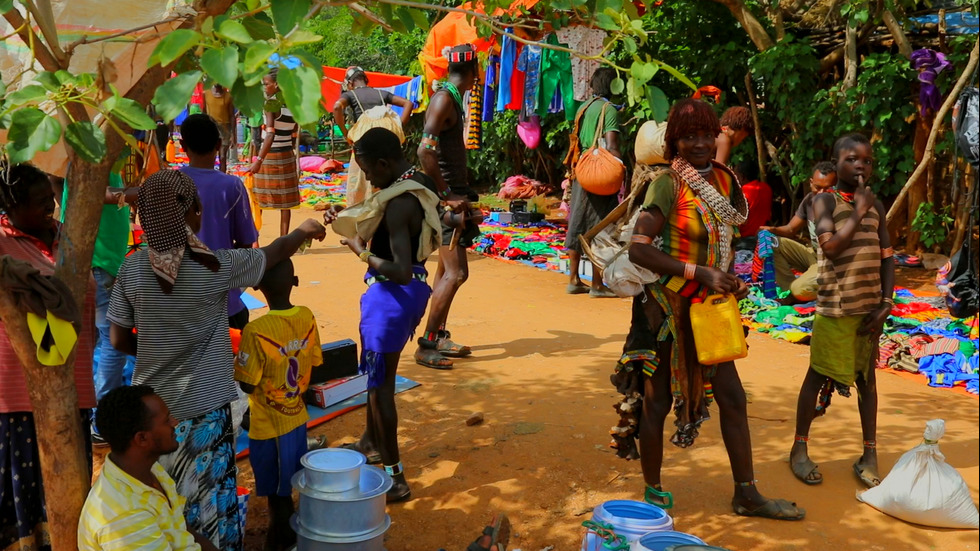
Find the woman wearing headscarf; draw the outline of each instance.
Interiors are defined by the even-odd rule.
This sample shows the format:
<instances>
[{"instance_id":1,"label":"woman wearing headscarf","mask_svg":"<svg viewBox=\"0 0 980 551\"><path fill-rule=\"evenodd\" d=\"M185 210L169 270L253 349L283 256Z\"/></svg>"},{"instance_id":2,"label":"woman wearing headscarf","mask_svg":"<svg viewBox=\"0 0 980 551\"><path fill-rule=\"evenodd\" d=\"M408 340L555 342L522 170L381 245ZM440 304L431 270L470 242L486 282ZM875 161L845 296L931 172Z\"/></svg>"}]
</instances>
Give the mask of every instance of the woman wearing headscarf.
<instances>
[{"instance_id":1,"label":"woman wearing headscarf","mask_svg":"<svg viewBox=\"0 0 980 551\"><path fill-rule=\"evenodd\" d=\"M188 528L206 535L219 549L241 549L242 542L236 493L235 447L230 405L237 397L233 375L234 362L228 326L227 303L229 289L258 285L266 269L291 256L305 241L324 238L325 228L314 220L306 220L298 229L260 249L209 250L195 235L200 228L202 205L192 178L180 172L166 169L151 176L139 187L138 211L148 248L129 256L120 268L107 317L111 323L112 346L137 358L132 383L151 386L163 398L179 424L176 429L180 449L159 460L176 482L178 490L187 500L185 512Z\"/></svg>"},{"instance_id":2,"label":"woman wearing headscarf","mask_svg":"<svg viewBox=\"0 0 980 551\"><path fill-rule=\"evenodd\" d=\"M45 500L33 410L22 365L8 337L4 322L0 319L0 527L0 549L51 549L46 526ZM51 276L55 270L61 225L53 218L55 206L53 189L47 175L31 165L24 164L11 166L0 163L0 221L0 255L4 261L2 285L9 290L25 285L32 279L26 271L37 270L41 277ZM91 457L90 409L96 406L91 363L95 341L95 280L89 276L85 302L81 309L82 321L76 346L74 373L87 456Z\"/></svg>"},{"instance_id":3,"label":"woman wearing headscarf","mask_svg":"<svg viewBox=\"0 0 980 551\"><path fill-rule=\"evenodd\" d=\"M260 208L270 210L280 210L280 235L285 236L289 231L292 209L300 205L298 162L296 152L297 139L299 128L291 112L277 97L279 90L277 80L279 67L274 67L263 78L263 88L266 99L261 147L249 170L254 176L253 192Z\"/></svg>"},{"instance_id":4,"label":"woman wearing headscarf","mask_svg":"<svg viewBox=\"0 0 980 551\"><path fill-rule=\"evenodd\" d=\"M613 432L618 454L630 460L639 456L646 485L645 501L668 509L674 497L661 486L665 420L673 403L676 431L669 441L682 449L692 445L703 422L709 418L708 407L713 400L718 403L722 435L729 455L734 483L733 507L735 514L785 520L801 520L806 512L785 500L764 498L755 486L745 393L733 361L707 366L698 362L690 319L691 302L713 293L733 294L741 299L748 291L744 283L731 273L734 228L745 221L748 207L733 173L724 165L714 161L716 136L722 131L713 107L701 100L689 99L678 102L669 113L665 139L665 158L671 162L670 170L657 171L638 166L637 172L649 182L641 213L636 222L629 253L631 262L663 276L634 299L632 325L612 382L626 397L618 408L623 418Z\"/></svg>"}]
</instances>

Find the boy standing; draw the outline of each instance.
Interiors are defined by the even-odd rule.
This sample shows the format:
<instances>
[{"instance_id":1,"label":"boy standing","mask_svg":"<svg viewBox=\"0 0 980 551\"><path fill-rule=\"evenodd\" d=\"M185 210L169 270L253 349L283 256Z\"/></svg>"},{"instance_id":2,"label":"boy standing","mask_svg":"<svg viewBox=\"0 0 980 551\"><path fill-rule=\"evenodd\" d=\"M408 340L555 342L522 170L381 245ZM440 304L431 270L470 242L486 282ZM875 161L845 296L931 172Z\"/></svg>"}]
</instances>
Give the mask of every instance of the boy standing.
<instances>
[{"instance_id":1,"label":"boy standing","mask_svg":"<svg viewBox=\"0 0 980 551\"><path fill-rule=\"evenodd\" d=\"M251 422L249 433L249 457L255 477L256 494L269 499L270 522L265 549L286 549L295 543L296 537L288 522L293 512L291 477L301 468L300 459L307 452L306 423L309 418L302 396L309 384L311 369L322 364L322 355L316 320L308 308L290 304L290 290L298 283L291 260L286 259L268 270L259 285L269 304L270 312L248 324L243 331L239 353L236 362L235 377L244 392L249 395Z\"/></svg>"},{"instance_id":2,"label":"boy standing","mask_svg":"<svg viewBox=\"0 0 980 551\"><path fill-rule=\"evenodd\" d=\"M860 134L849 134L838 139L833 148L838 180L836 192L816 195L812 202L818 245L818 291L815 321L812 330L810 366L799 393L795 441L790 454L790 466L795 476L808 485L822 483L822 475L808 455L807 445L810 426L815 416L825 412L834 390L849 397L852 384L858 388L858 405L863 435L863 454L852 466L863 485L873 487L880 483L876 451L876 428L877 400L875 370L879 337L893 305L894 266L884 207L866 184L872 173L872 148L867 138Z\"/></svg>"},{"instance_id":3,"label":"boy standing","mask_svg":"<svg viewBox=\"0 0 980 551\"><path fill-rule=\"evenodd\" d=\"M259 237L252 217L247 192L240 178L214 169L214 160L223 143L218 126L207 114L189 115L181 125L181 144L188 156L189 165L178 169L193 179L203 207L201 228L197 235L206 246L212 250L253 247ZM249 313L241 299L241 290L233 290L228 293L229 327L242 330L249 320Z\"/></svg>"}]
</instances>

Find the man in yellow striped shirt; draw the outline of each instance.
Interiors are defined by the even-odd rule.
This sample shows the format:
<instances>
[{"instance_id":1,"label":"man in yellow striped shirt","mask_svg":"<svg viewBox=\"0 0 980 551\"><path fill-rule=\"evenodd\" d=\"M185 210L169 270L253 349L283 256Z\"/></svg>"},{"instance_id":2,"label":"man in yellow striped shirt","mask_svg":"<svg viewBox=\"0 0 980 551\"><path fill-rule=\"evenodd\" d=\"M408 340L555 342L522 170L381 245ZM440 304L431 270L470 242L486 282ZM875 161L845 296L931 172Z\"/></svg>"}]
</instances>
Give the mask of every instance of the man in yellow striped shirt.
<instances>
[{"instance_id":1,"label":"man in yellow striped shirt","mask_svg":"<svg viewBox=\"0 0 980 551\"><path fill-rule=\"evenodd\" d=\"M145 550L218 551L211 541L187 529L184 515L185 498L177 493L175 482L157 461L161 455L173 452L178 448L175 430L177 424L164 401L148 386L123 386L110 391L98 404L96 424L100 434L112 448L85 502L79 522L77 543L80 551L111 550Z\"/></svg>"}]
</instances>

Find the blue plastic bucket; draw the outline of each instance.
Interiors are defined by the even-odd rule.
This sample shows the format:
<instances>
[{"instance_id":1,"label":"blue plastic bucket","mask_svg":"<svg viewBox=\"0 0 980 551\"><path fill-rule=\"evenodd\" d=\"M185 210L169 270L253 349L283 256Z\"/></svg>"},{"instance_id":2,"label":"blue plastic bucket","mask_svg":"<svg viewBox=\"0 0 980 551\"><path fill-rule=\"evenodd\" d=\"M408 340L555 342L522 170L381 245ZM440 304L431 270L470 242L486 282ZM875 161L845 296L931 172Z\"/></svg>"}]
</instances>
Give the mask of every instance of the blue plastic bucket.
<instances>
[{"instance_id":1,"label":"blue plastic bucket","mask_svg":"<svg viewBox=\"0 0 980 551\"><path fill-rule=\"evenodd\" d=\"M673 522L671 517L660 507L640 502L625 500L613 500L602 503L594 509L592 518L594 522L612 525L614 533L623 537L627 543L631 543L646 534L656 531L669 531L673 529ZM603 540L590 530L583 540L581 551L603 551Z\"/></svg>"},{"instance_id":2,"label":"blue plastic bucket","mask_svg":"<svg viewBox=\"0 0 980 551\"><path fill-rule=\"evenodd\" d=\"M694 536L685 533L673 531L657 531L642 536L631 546L631 551L666 551L674 546L688 544L703 545L706 543Z\"/></svg>"},{"instance_id":3,"label":"blue plastic bucket","mask_svg":"<svg viewBox=\"0 0 980 551\"><path fill-rule=\"evenodd\" d=\"M681 544L672 546L666 549L666 551L729 551L727 549L709 545L689 544Z\"/></svg>"}]
</instances>

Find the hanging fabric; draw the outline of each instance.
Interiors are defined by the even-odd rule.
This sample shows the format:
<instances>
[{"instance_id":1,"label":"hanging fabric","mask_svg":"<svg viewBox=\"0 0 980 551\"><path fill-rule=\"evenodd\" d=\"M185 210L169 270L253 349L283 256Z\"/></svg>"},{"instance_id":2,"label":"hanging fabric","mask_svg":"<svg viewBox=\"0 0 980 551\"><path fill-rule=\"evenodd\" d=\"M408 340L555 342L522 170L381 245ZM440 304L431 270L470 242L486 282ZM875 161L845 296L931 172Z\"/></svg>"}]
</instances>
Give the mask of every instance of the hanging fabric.
<instances>
[{"instance_id":1,"label":"hanging fabric","mask_svg":"<svg viewBox=\"0 0 980 551\"><path fill-rule=\"evenodd\" d=\"M482 121L489 122L493 120L495 110L494 110L497 91L497 82L500 64L500 55L491 54L488 58L486 72L484 80L483 98L483 106Z\"/></svg>"},{"instance_id":2,"label":"hanging fabric","mask_svg":"<svg viewBox=\"0 0 980 551\"><path fill-rule=\"evenodd\" d=\"M542 47L535 45L525 45L520 54L518 61L518 69L524 72L524 82L522 98L522 116L521 120L526 120L532 115L537 112L538 106L538 97L540 86L540 78L542 55Z\"/></svg>"},{"instance_id":3,"label":"hanging fabric","mask_svg":"<svg viewBox=\"0 0 980 551\"><path fill-rule=\"evenodd\" d=\"M549 49L544 49L541 60L540 87L537 111L539 116L543 116L547 113L557 113L564 109L566 114L566 120L574 120L578 105L576 101L573 80L572 59L568 52ZM548 45L567 47L567 44L560 43L558 37L552 33L547 36L545 41Z\"/></svg>"},{"instance_id":4,"label":"hanging fabric","mask_svg":"<svg viewBox=\"0 0 980 551\"><path fill-rule=\"evenodd\" d=\"M468 94L469 101L467 119L466 149L471 150L481 150L482 138L483 108L483 87L478 80L472 89Z\"/></svg>"},{"instance_id":5,"label":"hanging fabric","mask_svg":"<svg viewBox=\"0 0 980 551\"><path fill-rule=\"evenodd\" d=\"M496 111L503 111L512 102L511 92L512 88L511 83L517 70L518 47L519 43L512 39L509 34L505 34L502 38L499 71L499 82L497 87L496 104ZM508 33L513 29L507 29Z\"/></svg>"},{"instance_id":6,"label":"hanging fabric","mask_svg":"<svg viewBox=\"0 0 980 551\"><path fill-rule=\"evenodd\" d=\"M559 29L556 34L559 41L582 55L589 56L597 56L602 52L604 39L606 34L603 30L582 26L572 26ZM571 59L573 81L574 85L574 99L579 102L587 100L590 96L589 80L594 72L600 65L599 61L591 59L584 59L576 56ZM575 109L571 109L572 113L574 118Z\"/></svg>"}]
</instances>

